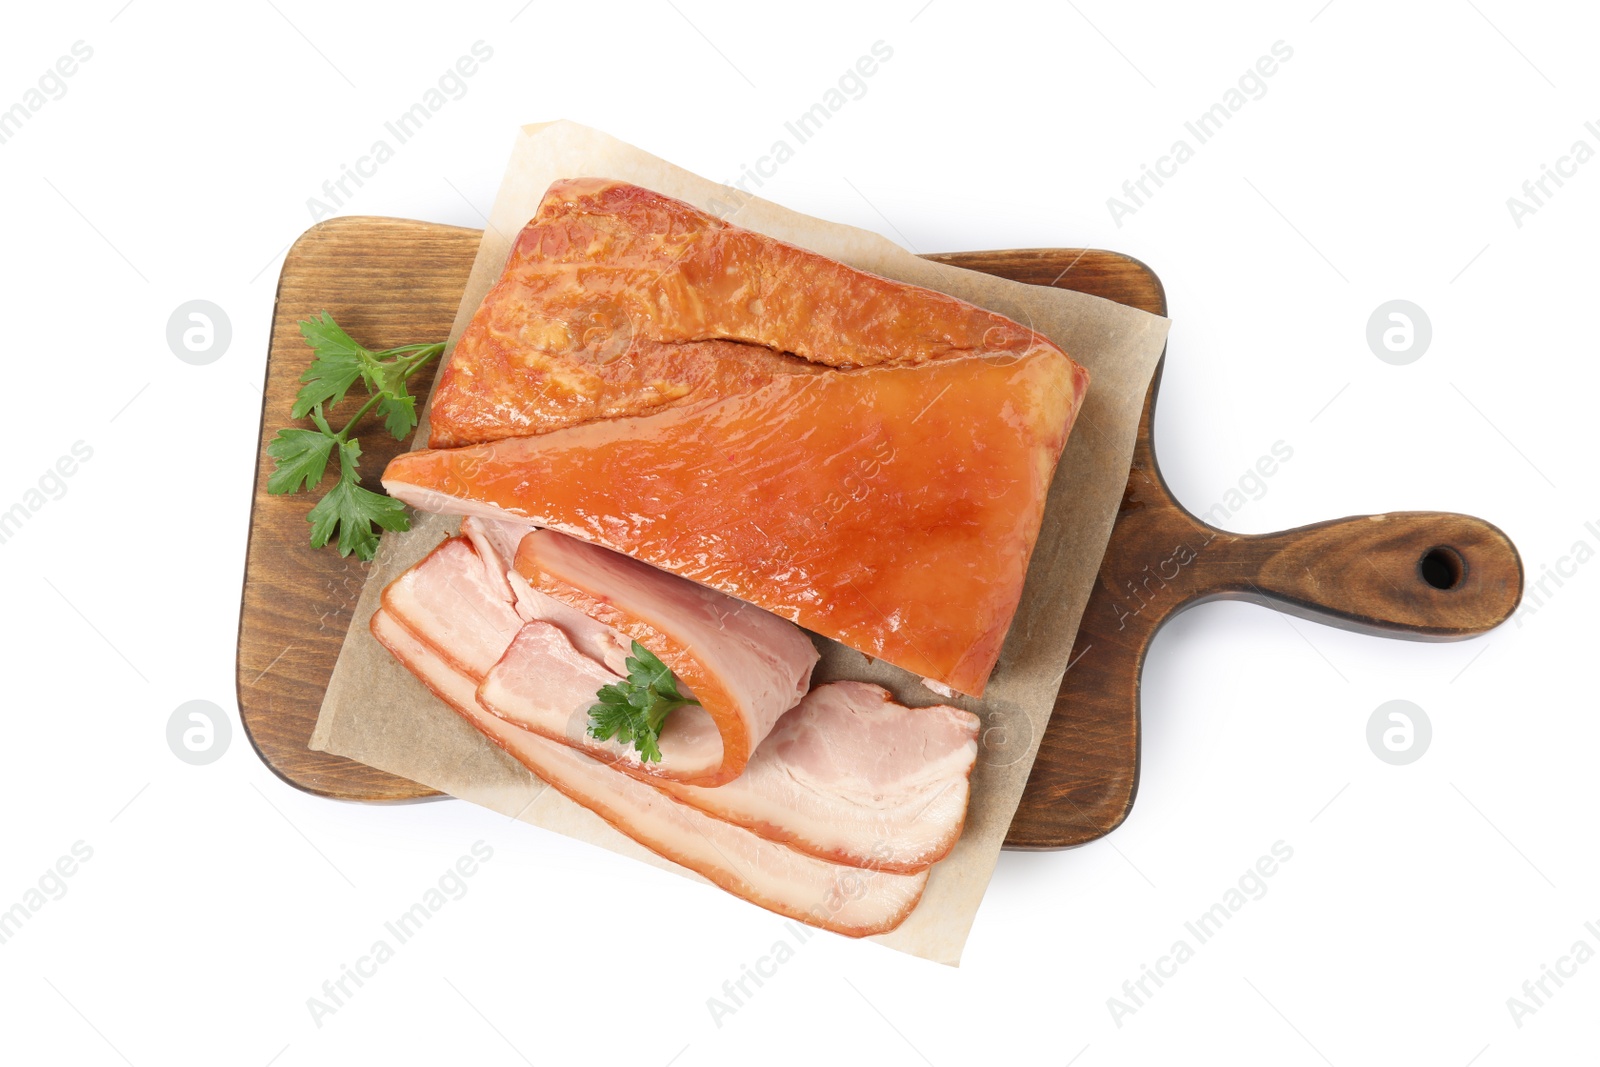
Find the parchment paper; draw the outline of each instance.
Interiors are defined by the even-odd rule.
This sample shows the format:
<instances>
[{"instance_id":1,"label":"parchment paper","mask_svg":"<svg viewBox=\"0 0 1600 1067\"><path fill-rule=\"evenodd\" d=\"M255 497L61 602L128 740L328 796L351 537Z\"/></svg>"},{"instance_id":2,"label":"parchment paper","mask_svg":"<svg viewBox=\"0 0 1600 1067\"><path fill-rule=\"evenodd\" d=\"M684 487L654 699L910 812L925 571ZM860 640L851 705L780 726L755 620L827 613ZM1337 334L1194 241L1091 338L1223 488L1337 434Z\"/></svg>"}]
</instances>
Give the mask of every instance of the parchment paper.
<instances>
[{"instance_id":1,"label":"parchment paper","mask_svg":"<svg viewBox=\"0 0 1600 1067\"><path fill-rule=\"evenodd\" d=\"M952 853L934 868L921 904L898 930L875 938L888 946L956 966L1018 803L1049 717L1126 482L1143 401L1167 333L1168 320L1083 294L1012 282L923 260L874 234L808 217L698 177L597 131L565 121L524 127L517 139L450 336L451 349L503 268L513 239L534 213L547 187L558 178L592 176L628 180L699 206L736 223L881 275L951 294L1008 316L1050 337L1090 371L1091 387L1056 473L1020 607L983 700L952 699L982 716L984 728L965 831ZM543 783L434 698L369 635L368 623L384 587L456 528L456 520L421 514L409 532L384 535L323 702L310 748L343 755L514 817L695 878L691 872L657 857ZM819 638L823 653L817 679L855 678L883 684L909 705L944 703L907 673ZM426 415L413 446L427 441Z\"/></svg>"}]
</instances>

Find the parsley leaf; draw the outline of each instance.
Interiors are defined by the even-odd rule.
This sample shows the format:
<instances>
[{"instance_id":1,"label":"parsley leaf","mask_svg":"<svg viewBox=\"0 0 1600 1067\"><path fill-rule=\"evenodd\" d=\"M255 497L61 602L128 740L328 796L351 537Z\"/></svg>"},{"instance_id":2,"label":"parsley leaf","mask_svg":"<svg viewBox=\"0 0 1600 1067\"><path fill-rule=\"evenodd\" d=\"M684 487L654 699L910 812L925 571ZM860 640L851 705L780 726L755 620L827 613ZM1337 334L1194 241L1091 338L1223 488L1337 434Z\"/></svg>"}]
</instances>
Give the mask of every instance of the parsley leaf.
<instances>
[{"instance_id":1,"label":"parsley leaf","mask_svg":"<svg viewBox=\"0 0 1600 1067\"><path fill-rule=\"evenodd\" d=\"M285 494L318 488L336 447L340 461L337 484L307 513L313 547L323 547L337 534L337 549L343 557L353 552L362 560L372 560L380 537L373 526L396 531L410 528L403 505L385 495L361 488L359 472L360 444L350 435L364 416L376 409L390 435L402 440L418 425L414 398L406 387L411 376L442 353L444 344L415 344L375 352L359 344L326 312L300 323L301 334L313 349L313 362L303 375L291 414L295 419L310 417L316 429L297 427L279 430L266 449L275 466L268 480L268 493ZM334 433L324 413L339 403L359 381L369 396L340 432Z\"/></svg>"},{"instance_id":2,"label":"parsley leaf","mask_svg":"<svg viewBox=\"0 0 1600 1067\"><path fill-rule=\"evenodd\" d=\"M268 493L283 494L297 492L302 482L307 490L313 489L322 479L334 442L333 438L317 430L292 428L279 430L267 449L268 455L277 462L268 482Z\"/></svg>"},{"instance_id":3,"label":"parsley leaf","mask_svg":"<svg viewBox=\"0 0 1600 1067\"><path fill-rule=\"evenodd\" d=\"M397 439L403 440L417 424L414 397L407 395L398 397L384 396L377 405L377 413L384 418L385 428Z\"/></svg>"},{"instance_id":4,"label":"parsley leaf","mask_svg":"<svg viewBox=\"0 0 1600 1067\"><path fill-rule=\"evenodd\" d=\"M313 547L322 547L328 543L336 528L338 533L337 547L341 556L347 556L354 550L363 561L372 559L380 537L372 528L374 522L388 531L409 529L409 521L400 502L389 497L360 487L357 469L360 453L358 441L340 443L340 476L335 488L325 495L306 516L312 528L310 541Z\"/></svg>"},{"instance_id":5,"label":"parsley leaf","mask_svg":"<svg viewBox=\"0 0 1600 1067\"><path fill-rule=\"evenodd\" d=\"M301 333L315 353L312 364L299 379L303 383L290 415L297 419L306 417L314 407L336 405L356 381L364 377L363 354L370 354L353 340L332 318L326 311L320 317L304 320L300 324ZM367 382L370 393L371 380Z\"/></svg>"},{"instance_id":6,"label":"parsley leaf","mask_svg":"<svg viewBox=\"0 0 1600 1067\"><path fill-rule=\"evenodd\" d=\"M635 640L632 645L633 654L624 661L629 676L621 681L603 686L596 695L596 702L589 710L588 734L599 740L616 739L625 744L632 744L646 763L660 762L659 737L667 717L679 707L689 705L700 706L698 701L679 693L677 677L661 660Z\"/></svg>"}]
</instances>

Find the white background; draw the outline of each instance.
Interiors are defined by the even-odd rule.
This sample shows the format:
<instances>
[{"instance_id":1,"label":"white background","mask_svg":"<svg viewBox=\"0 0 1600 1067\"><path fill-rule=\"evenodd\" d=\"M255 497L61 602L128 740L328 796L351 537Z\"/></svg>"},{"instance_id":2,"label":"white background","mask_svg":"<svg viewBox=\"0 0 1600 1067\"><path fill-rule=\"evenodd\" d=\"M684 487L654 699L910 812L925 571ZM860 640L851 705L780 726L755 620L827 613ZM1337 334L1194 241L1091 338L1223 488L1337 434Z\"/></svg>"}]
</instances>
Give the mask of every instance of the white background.
<instances>
[{"instance_id":1,"label":"white background","mask_svg":"<svg viewBox=\"0 0 1600 1067\"><path fill-rule=\"evenodd\" d=\"M1204 511L1281 439L1294 455L1232 522L1250 532L1387 509L1444 509L1483 515L1516 539L1533 579L1600 533L1593 464L1595 234L1600 162L1584 167L1519 228L1505 202L1600 120L1592 8L1485 1L1185 4L811 3L783 13L750 2L318 4L109 1L8 7L0 43L0 108L13 104L80 39L94 55L0 150L8 383L0 511L81 440L94 455L0 552L7 627L0 910L17 902L79 840L94 854L0 951L0 1056L12 1062L301 1064L351 1062L906 1063L1521 1063L1594 1058L1600 961L1584 965L1518 1026L1505 1002L1597 925L1594 645L1600 567L1585 563L1534 612L1472 643L1430 645L1355 636L1237 604L1195 609L1158 636L1145 673L1143 783L1132 816L1112 837L1072 852L1003 857L958 971L821 934L736 1012L714 1024L705 1002L785 934L781 920L704 888L453 801L378 808L319 800L286 787L258 762L235 719L235 637L267 338L282 249L313 221L306 203L480 39L494 58L340 210L480 226L518 123L567 116L716 179L734 178L880 39L894 55L760 193L797 210L879 231L920 251L1089 245L1133 253L1161 273L1175 320L1156 424L1163 469L1182 502ZM480 839L495 850L468 889L319 1027L306 1005ZM1280 40L1294 54L1213 141L1120 227L1105 204ZM1119 1026L1107 1004L1280 839L1294 854L1215 939ZM1380 763L1364 740L1369 714L1395 697L1417 702L1433 721L1432 748L1409 767ZM190 699L214 700L235 723L231 747L217 763L193 768L167 749L167 717ZM1366 318L1393 297L1422 305L1435 335L1423 359L1391 367L1367 349ZM172 309L200 297L227 310L232 346L209 366L180 363L164 339Z\"/></svg>"}]
</instances>

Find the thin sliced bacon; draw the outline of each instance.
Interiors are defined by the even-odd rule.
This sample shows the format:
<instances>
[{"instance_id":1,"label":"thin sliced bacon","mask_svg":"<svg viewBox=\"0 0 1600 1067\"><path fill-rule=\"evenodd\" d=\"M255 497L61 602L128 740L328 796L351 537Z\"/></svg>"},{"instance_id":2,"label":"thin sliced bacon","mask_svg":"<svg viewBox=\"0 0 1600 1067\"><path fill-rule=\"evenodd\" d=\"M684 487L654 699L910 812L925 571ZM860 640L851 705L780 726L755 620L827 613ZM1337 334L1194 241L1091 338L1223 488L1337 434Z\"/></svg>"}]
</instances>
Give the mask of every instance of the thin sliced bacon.
<instances>
[{"instance_id":1,"label":"thin sliced bacon","mask_svg":"<svg viewBox=\"0 0 1600 1067\"><path fill-rule=\"evenodd\" d=\"M719 786L737 777L780 716L804 697L818 652L800 628L766 611L606 549L547 530L536 530L521 539L513 566L530 587L641 644L669 666L714 723L722 745L718 765L706 767L703 748L684 749L698 758L689 763L663 747L660 762L637 765L641 771L694 785ZM549 651L547 640L519 636L503 660L488 673L480 698L490 710L555 740L570 739L573 708L549 705L540 691L536 666ZM671 731L682 717L693 723L698 709L684 708L667 720Z\"/></svg>"},{"instance_id":2,"label":"thin sliced bacon","mask_svg":"<svg viewBox=\"0 0 1600 1067\"><path fill-rule=\"evenodd\" d=\"M552 623L561 629L581 653L603 664L619 676L626 674L625 659L630 653L630 643L616 631L530 586L527 581L510 568L521 540L537 528L530 525L468 515L461 523L461 534L469 539L483 563L489 582L502 597L512 603L517 613L525 622L538 620Z\"/></svg>"},{"instance_id":3,"label":"thin sliced bacon","mask_svg":"<svg viewBox=\"0 0 1600 1067\"><path fill-rule=\"evenodd\" d=\"M634 746L614 740L598 740L588 734L589 711L601 686L621 681L621 676L578 649L563 627L537 618L525 624L498 661L488 671L477 690L477 699L486 710L541 736L581 749L588 755L626 771L668 781L643 762ZM659 738L662 766L670 765L675 773L690 777L715 777L723 763L723 740L714 721L704 707L684 706L671 713Z\"/></svg>"},{"instance_id":4,"label":"thin sliced bacon","mask_svg":"<svg viewBox=\"0 0 1600 1067\"><path fill-rule=\"evenodd\" d=\"M893 702L881 687L859 682L839 682L817 687L779 719L738 779L714 788L688 786L651 776L652 783L693 807L823 859L868 868L912 872L943 858L960 834L966 810L979 721L973 714L947 705L910 709ZM595 759L636 775L643 773L633 748L587 736L588 710L598 689L618 676L572 640L566 626L542 618L526 621L500 657L493 647L504 640L504 609L463 605L475 633L463 633L460 618L406 623L414 635L437 646L456 641L478 651L469 657L439 646L438 650L471 677L481 679L476 698L484 708L522 726L537 722L536 734L576 747ZM505 568L500 553L516 548L533 532L525 528L486 529L470 518L462 527L482 553L443 546L406 577L411 596L439 587L481 595L494 584L472 574L481 567L493 576ZM685 763L699 752L719 753L719 735L703 709L681 708L667 722L661 745ZM610 628L553 599L557 607L616 637ZM516 707L515 717L495 710Z\"/></svg>"},{"instance_id":5,"label":"thin sliced bacon","mask_svg":"<svg viewBox=\"0 0 1600 1067\"><path fill-rule=\"evenodd\" d=\"M542 738L487 712L475 699L476 681L382 608L372 617L371 632L432 692L539 777L650 850L697 873L731 893L774 912L855 938L888 931L899 925L920 900L928 872L906 874L837 865L804 854L682 804L643 781L619 773L571 747Z\"/></svg>"},{"instance_id":6,"label":"thin sliced bacon","mask_svg":"<svg viewBox=\"0 0 1600 1067\"><path fill-rule=\"evenodd\" d=\"M432 644L459 669L485 682L481 699L490 711L553 740L579 746L595 757L647 774L698 785L717 785L737 777L779 716L804 696L818 653L799 628L751 606L600 549L543 531L517 538L517 527L469 519L462 525L467 536L448 539L384 590L383 606L415 634L442 633ZM681 707L668 719L660 739L661 761L644 764L633 746L587 736L588 710L601 686L619 680L630 639L637 639L668 663L702 705ZM538 537L560 567L570 564L608 604L602 612L575 595L560 599L506 569L499 553ZM563 553L556 538L576 546L577 553Z\"/></svg>"},{"instance_id":7,"label":"thin sliced bacon","mask_svg":"<svg viewBox=\"0 0 1600 1067\"><path fill-rule=\"evenodd\" d=\"M779 719L739 777L714 789L662 781L660 787L703 811L824 859L858 866L901 871L923 869L947 854L962 830L976 754L977 716L947 705L910 709L893 702L880 686L841 681L814 689ZM539 598L553 624L526 625L478 690L484 707L635 774L642 769L633 748L587 736L588 710L599 686L618 680L568 635L574 627L555 612L566 611L618 638L617 631L535 589L518 601ZM558 550L608 563L616 557L592 546L516 524L469 518L462 524L492 572L503 569L502 556L527 543L524 565L549 588L588 611L610 618L628 598L627 581L604 585L604 598L553 585L552 568L573 572L553 558ZM661 741L680 767L716 754L717 733L698 708L675 711ZM648 579L669 585L683 581L651 570ZM591 574L590 588L601 588L603 581Z\"/></svg>"},{"instance_id":8,"label":"thin sliced bacon","mask_svg":"<svg viewBox=\"0 0 1600 1067\"><path fill-rule=\"evenodd\" d=\"M435 635L433 643L456 668L480 677L498 660L524 624L499 586L506 586L503 574L498 587L494 581L494 568L486 568L468 540L452 537L386 587L382 596L383 608L414 633Z\"/></svg>"},{"instance_id":9,"label":"thin sliced bacon","mask_svg":"<svg viewBox=\"0 0 1600 1067\"><path fill-rule=\"evenodd\" d=\"M656 787L713 816L826 860L867 868L913 873L943 858L959 836L967 807L979 721L973 714L950 706L907 708L893 702L881 687L860 682L838 682L817 687L779 719L739 777L718 787L699 787L650 776ZM557 626L535 621L526 625L476 693L486 710L515 706L521 709L515 723L538 719L537 734L562 741L631 775L643 773L633 749L587 736L588 710L599 687L617 678L578 652ZM698 708L675 711L662 738L662 748L716 742L716 731L703 719L687 719Z\"/></svg>"},{"instance_id":10,"label":"thin sliced bacon","mask_svg":"<svg viewBox=\"0 0 1600 1067\"><path fill-rule=\"evenodd\" d=\"M663 781L659 788L704 811L821 858L875 869L908 872L926 868L949 853L964 826L980 721L972 713L949 706L910 708L895 703L883 688L863 682L841 681L815 687L800 704L781 718L738 779L713 790Z\"/></svg>"}]
</instances>

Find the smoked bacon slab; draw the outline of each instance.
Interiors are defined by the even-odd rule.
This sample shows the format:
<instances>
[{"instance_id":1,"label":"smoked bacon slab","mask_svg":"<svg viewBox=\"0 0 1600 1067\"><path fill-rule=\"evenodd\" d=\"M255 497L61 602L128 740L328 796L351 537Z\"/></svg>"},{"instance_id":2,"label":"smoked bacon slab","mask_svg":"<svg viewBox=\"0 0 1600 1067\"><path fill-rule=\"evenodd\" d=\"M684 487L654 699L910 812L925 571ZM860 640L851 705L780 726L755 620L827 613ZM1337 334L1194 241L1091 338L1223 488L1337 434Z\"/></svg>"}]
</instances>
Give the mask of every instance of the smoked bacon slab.
<instances>
[{"instance_id":1,"label":"smoked bacon slab","mask_svg":"<svg viewBox=\"0 0 1600 1067\"><path fill-rule=\"evenodd\" d=\"M737 226L649 190L601 178L556 182L515 245L504 274L477 311L446 367L430 413L433 448L397 457L382 479L389 493L423 510L511 519L559 530L708 586L963 693L981 696L1015 612L1055 467L1087 388L1088 374L1048 339L999 315L929 290L877 277Z\"/></svg>"}]
</instances>

